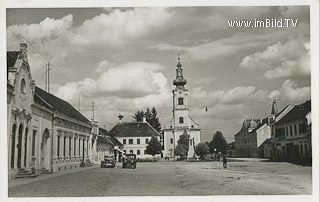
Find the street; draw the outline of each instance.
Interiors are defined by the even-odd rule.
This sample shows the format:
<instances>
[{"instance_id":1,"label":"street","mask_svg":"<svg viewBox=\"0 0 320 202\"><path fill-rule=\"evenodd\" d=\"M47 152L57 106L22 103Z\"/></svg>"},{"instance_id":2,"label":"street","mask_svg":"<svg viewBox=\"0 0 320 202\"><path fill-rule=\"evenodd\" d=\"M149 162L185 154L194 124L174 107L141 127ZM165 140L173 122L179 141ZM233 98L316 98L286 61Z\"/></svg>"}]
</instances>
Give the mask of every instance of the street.
<instances>
[{"instance_id":1,"label":"street","mask_svg":"<svg viewBox=\"0 0 320 202\"><path fill-rule=\"evenodd\" d=\"M84 196L88 197L101 196L180 196L203 195L281 195L304 194L312 194L312 167L306 167L283 162L263 162L259 160L249 159L250 160L228 162L228 168L224 169L221 162L181 162L175 161L150 163L138 163L136 169L122 169L119 162L116 168L101 168L97 165L86 169L79 168L78 171L61 175L53 174L48 179L40 179L42 176L30 183L24 184L22 181L27 179L14 179L13 181L21 181L22 185L13 186L9 184L9 197L63 197Z\"/></svg>"}]
</instances>

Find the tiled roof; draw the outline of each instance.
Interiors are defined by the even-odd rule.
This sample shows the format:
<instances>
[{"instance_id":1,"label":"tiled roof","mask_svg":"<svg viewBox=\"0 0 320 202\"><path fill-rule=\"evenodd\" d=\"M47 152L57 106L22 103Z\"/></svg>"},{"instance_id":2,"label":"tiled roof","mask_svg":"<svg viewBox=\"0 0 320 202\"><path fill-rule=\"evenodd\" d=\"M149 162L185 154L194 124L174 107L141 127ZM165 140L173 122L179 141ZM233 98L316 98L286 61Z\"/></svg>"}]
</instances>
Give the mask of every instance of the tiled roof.
<instances>
[{"instance_id":1,"label":"tiled roof","mask_svg":"<svg viewBox=\"0 0 320 202\"><path fill-rule=\"evenodd\" d=\"M85 123L90 123L90 121L86 118L77 110L70 104L67 102L47 92L36 86L35 89L35 93L52 106L53 110L57 111L62 114L63 114L68 117L72 118Z\"/></svg>"},{"instance_id":2,"label":"tiled roof","mask_svg":"<svg viewBox=\"0 0 320 202\"><path fill-rule=\"evenodd\" d=\"M112 128L112 129L109 133L117 137L149 137L154 135L156 136L160 136L158 132L153 129L152 126L147 123L139 122L129 122L127 123L119 123Z\"/></svg>"},{"instance_id":3,"label":"tiled roof","mask_svg":"<svg viewBox=\"0 0 320 202\"><path fill-rule=\"evenodd\" d=\"M112 135L105 129L101 128L99 128L99 132L103 134L104 136L108 136L110 137L109 141L110 139L115 146L119 146L121 147L124 145L121 143Z\"/></svg>"},{"instance_id":4,"label":"tiled roof","mask_svg":"<svg viewBox=\"0 0 320 202\"><path fill-rule=\"evenodd\" d=\"M311 100L309 100L304 103L299 105L294 106L294 108L289 111L285 116L276 123L276 125L292 121L302 119L304 119L306 116L311 110Z\"/></svg>"},{"instance_id":5,"label":"tiled roof","mask_svg":"<svg viewBox=\"0 0 320 202\"><path fill-rule=\"evenodd\" d=\"M10 67L14 67L15 63L18 58L20 52L18 51L8 51L7 54L7 79L8 77L8 71Z\"/></svg>"}]
</instances>

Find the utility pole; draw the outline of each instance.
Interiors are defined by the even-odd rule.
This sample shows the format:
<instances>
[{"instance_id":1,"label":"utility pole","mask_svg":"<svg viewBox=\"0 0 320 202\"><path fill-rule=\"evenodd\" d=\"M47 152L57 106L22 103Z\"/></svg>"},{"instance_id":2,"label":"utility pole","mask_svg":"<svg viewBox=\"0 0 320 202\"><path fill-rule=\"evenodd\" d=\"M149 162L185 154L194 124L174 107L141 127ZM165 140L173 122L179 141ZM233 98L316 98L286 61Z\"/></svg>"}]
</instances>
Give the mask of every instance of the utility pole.
<instances>
[{"instance_id":1,"label":"utility pole","mask_svg":"<svg viewBox=\"0 0 320 202\"><path fill-rule=\"evenodd\" d=\"M94 102L92 102L92 106L93 116L93 122L94 120Z\"/></svg>"},{"instance_id":2,"label":"utility pole","mask_svg":"<svg viewBox=\"0 0 320 202\"><path fill-rule=\"evenodd\" d=\"M80 98L81 96L79 92L79 100L78 111L80 111Z\"/></svg>"},{"instance_id":3,"label":"utility pole","mask_svg":"<svg viewBox=\"0 0 320 202\"><path fill-rule=\"evenodd\" d=\"M46 68L46 89L47 93L49 93L50 85L49 87L50 82L49 71L51 70L50 65L50 64L48 61Z\"/></svg>"}]
</instances>

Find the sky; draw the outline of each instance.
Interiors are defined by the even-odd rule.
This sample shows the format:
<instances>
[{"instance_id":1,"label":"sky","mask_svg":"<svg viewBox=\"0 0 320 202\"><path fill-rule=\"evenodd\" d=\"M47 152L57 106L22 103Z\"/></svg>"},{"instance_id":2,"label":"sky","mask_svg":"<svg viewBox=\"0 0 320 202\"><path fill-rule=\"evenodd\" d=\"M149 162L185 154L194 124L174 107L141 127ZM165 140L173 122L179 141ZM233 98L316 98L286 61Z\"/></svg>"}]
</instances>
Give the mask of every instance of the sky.
<instances>
[{"instance_id":1,"label":"sky","mask_svg":"<svg viewBox=\"0 0 320 202\"><path fill-rule=\"evenodd\" d=\"M94 101L94 118L98 121L100 126L110 130L118 121L118 113L124 114L124 121L130 122L135 111L153 107L157 109L162 127L172 118L172 93L178 54L180 54L184 77L187 81L186 87L189 91L189 101L190 115L201 127L201 142L210 141L216 131L221 131L228 142L234 141L234 135L239 131L244 120L253 118L260 119L270 115L273 97L277 102L279 111L288 104L300 104L311 98L310 31L310 15L308 6L292 6L280 7L256 6L254 7L148 7L106 8L7 9L7 51L19 50L19 43L28 42L28 58L32 73L32 77L40 88L45 88L45 74L47 61L51 64L50 79L50 93L69 102L78 110L80 101L80 111L89 119L93 118L92 105ZM228 20L265 20L267 19L276 20L293 19L297 24L293 26L277 28L229 27Z\"/></svg>"}]
</instances>

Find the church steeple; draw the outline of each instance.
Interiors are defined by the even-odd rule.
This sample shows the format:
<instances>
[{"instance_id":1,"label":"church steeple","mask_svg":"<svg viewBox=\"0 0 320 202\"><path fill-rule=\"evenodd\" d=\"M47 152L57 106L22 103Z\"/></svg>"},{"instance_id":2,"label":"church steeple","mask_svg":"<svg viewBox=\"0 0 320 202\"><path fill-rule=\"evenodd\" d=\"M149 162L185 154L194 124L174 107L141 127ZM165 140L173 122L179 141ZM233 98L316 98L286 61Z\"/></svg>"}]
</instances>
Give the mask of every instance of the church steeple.
<instances>
[{"instance_id":1,"label":"church steeple","mask_svg":"<svg viewBox=\"0 0 320 202\"><path fill-rule=\"evenodd\" d=\"M278 112L277 106L275 98L274 97L273 101L271 114L274 115L276 115Z\"/></svg>"},{"instance_id":2,"label":"church steeple","mask_svg":"<svg viewBox=\"0 0 320 202\"><path fill-rule=\"evenodd\" d=\"M186 85L187 81L187 80L183 78L183 71L182 66L180 62L180 55L178 55L178 62L176 72L176 78L173 82L173 84L177 87L175 88L180 88L184 89L184 85Z\"/></svg>"}]
</instances>

